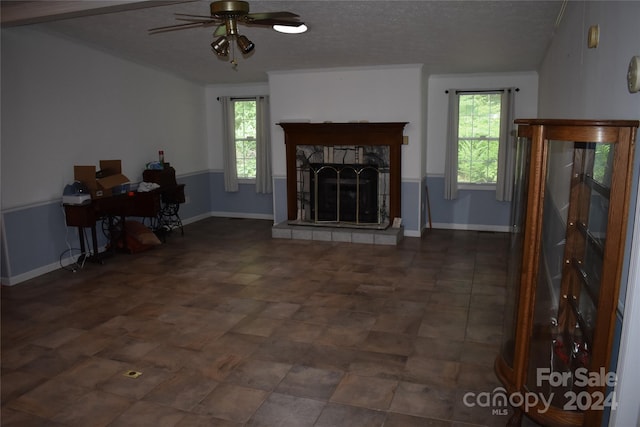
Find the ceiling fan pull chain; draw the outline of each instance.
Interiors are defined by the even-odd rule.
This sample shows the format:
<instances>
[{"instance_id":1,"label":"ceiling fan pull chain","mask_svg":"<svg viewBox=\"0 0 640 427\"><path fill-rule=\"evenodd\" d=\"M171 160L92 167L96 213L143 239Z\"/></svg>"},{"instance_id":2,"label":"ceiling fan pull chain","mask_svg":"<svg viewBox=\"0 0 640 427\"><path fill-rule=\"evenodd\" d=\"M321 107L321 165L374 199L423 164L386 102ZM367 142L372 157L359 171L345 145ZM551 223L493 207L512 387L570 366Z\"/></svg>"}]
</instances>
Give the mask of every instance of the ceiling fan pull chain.
<instances>
[{"instance_id":1,"label":"ceiling fan pull chain","mask_svg":"<svg viewBox=\"0 0 640 427\"><path fill-rule=\"evenodd\" d=\"M232 54L232 58L230 62L234 71L237 71L238 63L236 60L235 53L236 55L235 43L231 43ZM236 37L234 36L229 36L234 38Z\"/></svg>"}]
</instances>

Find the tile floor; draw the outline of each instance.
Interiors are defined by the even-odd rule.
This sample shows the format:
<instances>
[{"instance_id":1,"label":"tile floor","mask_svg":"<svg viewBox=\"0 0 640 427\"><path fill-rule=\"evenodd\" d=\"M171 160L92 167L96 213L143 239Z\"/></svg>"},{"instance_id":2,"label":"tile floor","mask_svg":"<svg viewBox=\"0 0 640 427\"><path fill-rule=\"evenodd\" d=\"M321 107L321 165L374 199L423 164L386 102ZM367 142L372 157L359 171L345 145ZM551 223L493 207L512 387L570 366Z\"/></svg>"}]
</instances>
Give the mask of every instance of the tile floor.
<instances>
[{"instance_id":1,"label":"tile floor","mask_svg":"<svg viewBox=\"0 0 640 427\"><path fill-rule=\"evenodd\" d=\"M184 238L174 233L161 247L134 255L119 254L100 264L89 264L75 273L62 269L12 287L2 287L2 426L317 426L460 427L505 425L508 417L491 414L491 408L467 407L462 399L466 392L489 392L499 385L492 368L501 337L507 238L506 234L434 230L426 232L423 238L407 238L396 246L271 239L271 221L211 218L186 226ZM143 373L135 379L130 371Z\"/></svg>"}]
</instances>

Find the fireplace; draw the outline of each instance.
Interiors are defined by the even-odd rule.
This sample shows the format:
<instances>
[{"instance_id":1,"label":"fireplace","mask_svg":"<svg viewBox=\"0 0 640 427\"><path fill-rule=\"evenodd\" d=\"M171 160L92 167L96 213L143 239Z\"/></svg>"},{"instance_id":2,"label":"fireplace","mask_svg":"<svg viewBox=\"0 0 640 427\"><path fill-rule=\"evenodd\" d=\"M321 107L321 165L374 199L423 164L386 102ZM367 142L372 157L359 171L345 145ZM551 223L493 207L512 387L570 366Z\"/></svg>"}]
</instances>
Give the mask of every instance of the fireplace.
<instances>
[{"instance_id":1,"label":"fireplace","mask_svg":"<svg viewBox=\"0 0 640 427\"><path fill-rule=\"evenodd\" d=\"M401 148L405 123L278 123L285 131L287 174L287 215L289 224L384 229L396 218L401 218L400 202L401 198Z\"/></svg>"},{"instance_id":2,"label":"fireplace","mask_svg":"<svg viewBox=\"0 0 640 427\"><path fill-rule=\"evenodd\" d=\"M379 169L375 164L369 165L322 163L313 163L308 169L310 185L309 202L311 220L315 223L325 222L334 223L349 223L358 225L373 224L381 224L384 213L379 205L378 194Z\"/></svg>"}]
</instances>

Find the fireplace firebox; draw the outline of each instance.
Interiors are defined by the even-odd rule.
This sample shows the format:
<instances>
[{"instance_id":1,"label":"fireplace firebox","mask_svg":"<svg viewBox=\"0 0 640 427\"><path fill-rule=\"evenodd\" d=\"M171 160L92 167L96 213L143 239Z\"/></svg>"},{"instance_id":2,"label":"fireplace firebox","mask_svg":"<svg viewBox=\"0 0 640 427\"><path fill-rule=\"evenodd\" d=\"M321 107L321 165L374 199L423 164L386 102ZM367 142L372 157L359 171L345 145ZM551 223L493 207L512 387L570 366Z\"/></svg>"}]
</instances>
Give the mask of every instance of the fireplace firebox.
<instances>
[{"instance_id":1,"label":"fireplace firebox","mask_svg":"<svg viewBox=\"0 0 640 427\"><path fill-rule=\"evenodd\" d=\"M310 182L310 201L311 217L314 222L346 222L358 224L379 224L381 220L381 214L378 204L378 186L379 172L376 165L321 163L312 163L309 168Z\"/></svg>"}]
</instances>

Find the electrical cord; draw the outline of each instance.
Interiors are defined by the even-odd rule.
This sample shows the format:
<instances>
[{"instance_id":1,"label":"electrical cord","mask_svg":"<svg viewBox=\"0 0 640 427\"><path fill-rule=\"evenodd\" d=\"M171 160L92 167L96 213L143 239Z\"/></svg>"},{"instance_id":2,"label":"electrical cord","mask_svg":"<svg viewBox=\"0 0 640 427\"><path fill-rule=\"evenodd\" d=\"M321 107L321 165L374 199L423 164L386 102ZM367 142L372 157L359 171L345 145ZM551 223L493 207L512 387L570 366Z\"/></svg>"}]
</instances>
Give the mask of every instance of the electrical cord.
<instances>
[{"instance_id":1,"label":"electrical cord","mask_svg":"<svg viewBox=\"0 0 640 427\"><path fill-rule=\"evenodd\" d=\"M59 263L62 269L72 272L76 272L81 269L83 269L87 258L92 254L90 253L83 253L80 248L76 248L72 247L69 241L69 227L66 220L66 214L64 209L64 205L61 204L61 208L63 213L64 223L66 230L65 237L65 241L67 249L62 252L59 257ZM73 261L66 265L62 262L66 254L68 254L67 258L69 258ZM78 258L74 260L73 257L73 251L79 251ZM83 229L81 238L87 242L87 240L86 234ZM89 247L88 244L84 247ZM80 261L81 257L83 259Z\"/></svg>"}]
</instances>

